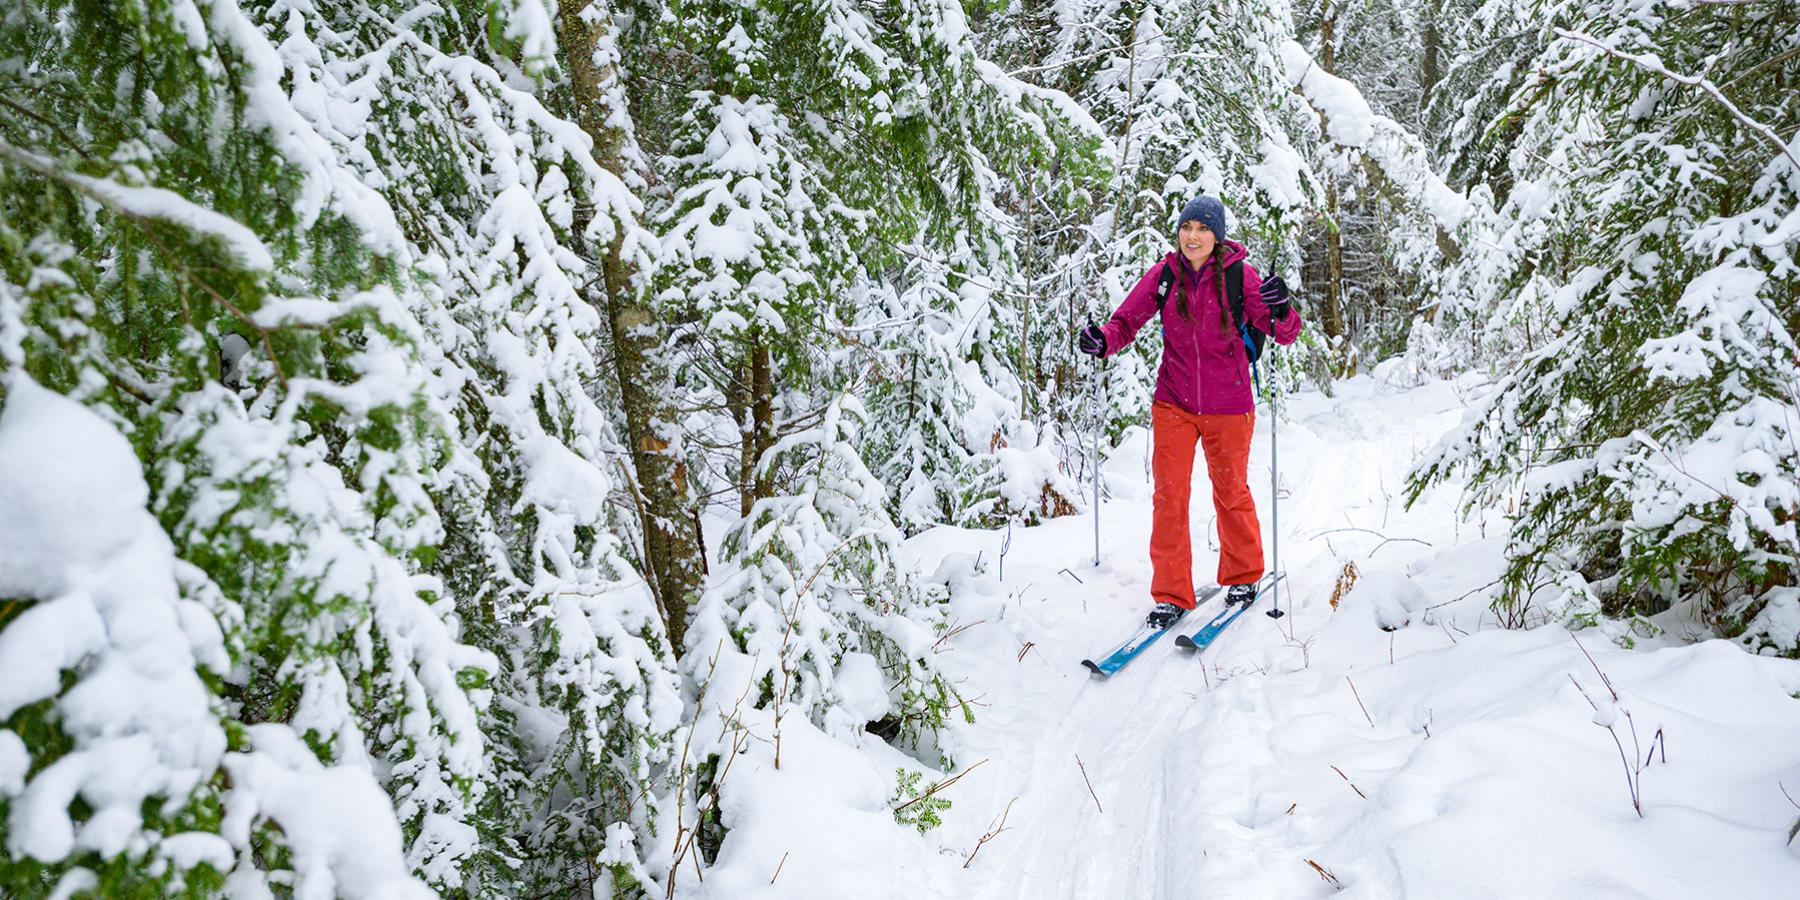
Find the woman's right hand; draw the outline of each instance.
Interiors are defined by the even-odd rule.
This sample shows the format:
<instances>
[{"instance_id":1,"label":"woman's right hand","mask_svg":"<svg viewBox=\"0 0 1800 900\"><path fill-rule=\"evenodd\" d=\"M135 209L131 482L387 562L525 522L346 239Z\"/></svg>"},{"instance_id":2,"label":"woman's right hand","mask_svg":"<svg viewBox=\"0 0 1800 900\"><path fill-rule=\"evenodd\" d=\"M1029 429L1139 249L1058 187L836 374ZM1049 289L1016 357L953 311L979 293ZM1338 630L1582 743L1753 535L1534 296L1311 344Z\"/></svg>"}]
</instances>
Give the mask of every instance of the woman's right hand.
<instances>
[{"instance_id":1,"label":"woman's right hand","mask_svg":"<svg viewBox=\"0 0 1800 900\"><path fill-rule=\"evenodd\" d=\"M1080 333L1078 337L1078 349L1083 353L1097 357L1103 356L1106 351L1106 340L1104 334L1098 326L1089 323Z\"/></svg>"}]
</instances>

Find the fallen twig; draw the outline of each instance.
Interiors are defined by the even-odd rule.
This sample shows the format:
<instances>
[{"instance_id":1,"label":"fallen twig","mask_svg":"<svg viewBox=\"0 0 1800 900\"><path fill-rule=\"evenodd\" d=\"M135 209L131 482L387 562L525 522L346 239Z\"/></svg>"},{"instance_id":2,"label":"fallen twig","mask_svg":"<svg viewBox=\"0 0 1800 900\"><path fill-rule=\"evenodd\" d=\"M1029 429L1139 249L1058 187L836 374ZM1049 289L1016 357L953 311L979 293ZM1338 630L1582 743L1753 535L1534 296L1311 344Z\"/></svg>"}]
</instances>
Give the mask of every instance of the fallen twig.
<instances>
[{"instance_id":1,"label":"fallen twig","mask_svg":"<svg viewBox=\"0 0 1800 900\"><path fill-rule=\"evenodd\" d=\"M1349 685L1358 704L1364 714L1366 719L1373 728L1375 724L1366 707L1360 699L1360 695L1350 677L1346 675L1346 680Z\"/></svg>"},{"instance_id":2,"label":"fallen twig","mask_svg":"<svg viewBox=\"0 0 1800 900\"><path fill-rule=\"evenodd\" d=\"M1103 808L1085 771L1085 767L1080 759L1077 753L1075 757L1091 796L1095 799L1096 805L1098 810L1103 813Z\"/></svg>"},{"instance_id":3,"label":"fallen twig","mask_svg":"<svg viewBox=\"0 0 1800 900\"><path fill-rule=\"evenodd\" d=\"M1336 876L1312 859L1303 860L1328 884L1339 890L1343 890L1343 885Z\"/></svg>"},{"instance_id":4,"label":"fallen twig","mask_svg":"<svg viewBox=\"0 0 1800 900\"><path fill-rule=\"evenodd\" d=\"M1383 538L1369 553L1371 557L1388 543L1397 542L1408 542L1417 543L1428 547L1433 546L1430 542L1418 538L1402 537L1390 537L1378 531L1372 529L1356 527L1346 527L1319 531L1315 533L1313 537L1344 532L1364 533Z\"/></svg>"},{"instance_id":5,"label":"fallen twig","mask_svg":"<svg viewBox=\"0 0 1800 900\"><path fill-rule=\"evenodd\" d=\"M1366 800L1367 796L1348 777L1341 769L1334 765L1331 765L1332 770L1338 774L1357 794L1360 797Z\"/></svg>"},{"instance_id":6,"label":"fallen twig","mask_svg":"<svg viewBox=\"0 0 1800 900\"><path fill-rule=\"evenodd\" d=\"M986 620L976 620L978 621L958 626L953 622L951 627L934 642L932 649L935 654L947 641L955 636L980 624L984 624Z\"/></svg>"},{"instance_id":7,"label":"fallen twig","mask_svg":"<svg viewBox=\"0 0 1800 900\"><path fill-rule=\"evenodd\" d=\"M1018 798L1016 797L1009 801L1002 815L999 819L996 826L980 837L975 847L966 859L963 868L967 869L970 865L981 847L990 840L1007 830L1006 821L1010 813L1011 808Z\"/></svg>"},{"instance_id":8,"label":"fallen twig","mask_svg":"<svg viewBox=\"0 0 1800 900\"><path fill-rule=\"evenodd\" d=\"M1454 599L1435 604L1425 607L1424 612L1429 612L1436 609L1456 603L1480 591L1483 591L1500 583L1501 579L1497 578L1487 583L1479 586L1468 591Z\"/></svg>"}]
</instances>

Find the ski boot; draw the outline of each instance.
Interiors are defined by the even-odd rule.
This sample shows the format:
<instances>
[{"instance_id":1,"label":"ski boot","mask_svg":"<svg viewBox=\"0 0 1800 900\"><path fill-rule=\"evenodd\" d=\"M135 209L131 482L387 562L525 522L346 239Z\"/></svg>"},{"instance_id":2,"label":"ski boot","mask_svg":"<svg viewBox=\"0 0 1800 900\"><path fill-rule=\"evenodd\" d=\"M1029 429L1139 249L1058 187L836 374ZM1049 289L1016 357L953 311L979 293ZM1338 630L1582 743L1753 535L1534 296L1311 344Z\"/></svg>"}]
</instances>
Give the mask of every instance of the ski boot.
<instances>
[{"instance_id":1,"label":"ski boot","mask_svg":"<svg viewBox=\"0 0 1800 900\"><path fill-rule=\"evenodd\" d=\"M1175 604L1167 602L1158 602L1146 618L1145 622L1146 626L1158 629L1166 629L1174 625L1188 611Z\"/></svg>"}]
</instances>

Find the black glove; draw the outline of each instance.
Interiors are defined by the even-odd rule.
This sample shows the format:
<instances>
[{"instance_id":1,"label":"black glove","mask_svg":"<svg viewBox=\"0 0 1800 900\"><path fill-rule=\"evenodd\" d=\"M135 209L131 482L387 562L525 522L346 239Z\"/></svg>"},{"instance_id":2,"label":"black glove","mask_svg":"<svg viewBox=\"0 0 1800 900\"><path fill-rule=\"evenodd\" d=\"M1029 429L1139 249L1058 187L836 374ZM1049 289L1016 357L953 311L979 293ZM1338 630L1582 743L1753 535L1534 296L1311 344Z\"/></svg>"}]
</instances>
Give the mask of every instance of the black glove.
<instances>
[{"instance_id":1,"label":"black glove","mask_svg":"<svg viewBox=\"0 0 1800 900\"><path fill-rule=\"evenodd\" d=\"M1078 339L1078 348L1080 352L1097 357L1103 356L1106 351L1106 340L1104 334L1098 326L1089 323L1080 333Z\"/></svg>"},{"instance_id":2,"label":"black glove","mask_svg":"<svg viewBox=\"0 0 1800 900\"><path fill-rule=\"evenodd\" d=\"M1291 312L1291 305L1288 299L1288 289L1281 277L1276 274L1263 280L1259 292L1261 298L1270 313L1272 320L1277 321L1284 320Z\"/></svg>"}]
</instances>

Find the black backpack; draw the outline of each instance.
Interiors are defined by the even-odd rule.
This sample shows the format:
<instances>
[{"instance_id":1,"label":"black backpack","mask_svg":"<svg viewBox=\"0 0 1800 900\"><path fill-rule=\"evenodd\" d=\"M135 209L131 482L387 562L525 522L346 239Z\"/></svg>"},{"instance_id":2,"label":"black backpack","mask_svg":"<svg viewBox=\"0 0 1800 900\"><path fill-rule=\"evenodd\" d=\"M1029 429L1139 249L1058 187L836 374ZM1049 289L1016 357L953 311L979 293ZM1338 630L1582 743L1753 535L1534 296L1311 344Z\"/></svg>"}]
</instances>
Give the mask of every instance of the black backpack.
<instances>
[{"instance_id":1,"label":"black backpack","mask_svg":"<svg viewBox=\"0 0 1800 900\"><path fill-rule=\"evenodd\" d=\"M1243 294L1243 263L1241 259L1225 268L1225 277L1230 309L1233 321L1244 343L1248 360L1253 365L1258 362L1269 335L1246 321ZM1157 298L1157 311L1160 316L1176 282L1176 274L1166 261L1160 274Z\"/></svg>"}]
</instances>

